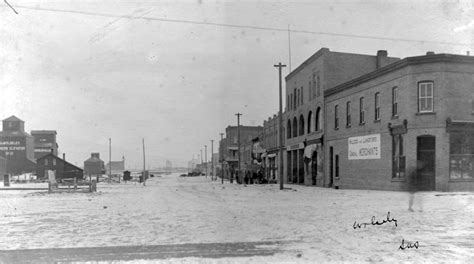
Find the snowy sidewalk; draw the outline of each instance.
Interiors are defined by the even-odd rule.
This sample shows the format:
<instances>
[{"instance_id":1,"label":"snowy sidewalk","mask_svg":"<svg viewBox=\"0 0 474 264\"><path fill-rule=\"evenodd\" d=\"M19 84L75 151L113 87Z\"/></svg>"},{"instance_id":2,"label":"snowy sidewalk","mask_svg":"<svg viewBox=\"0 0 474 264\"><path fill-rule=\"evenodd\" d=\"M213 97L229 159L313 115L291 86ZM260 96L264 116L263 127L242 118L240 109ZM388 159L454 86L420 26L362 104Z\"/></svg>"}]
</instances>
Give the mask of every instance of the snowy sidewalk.
<instances>
[{"instance_id":1,"label":"snowy sidewalk","mask_svg":"<svg viewBox=\"0 0 474 264\"><path fill-rule=\"evenodd\" d=\"M332 261L443 262L467 262L474 257L474 196L470 193L459 194L430 192L418 193L415 199L415 212L408 212L408 194L401 192L354 190L340 190L292 185L284 186L292 188L280 191L278 185L239 185L207 180L203 177L181 177L171 175L149 180L146 186L131 183L123 184L99 184L97 193L58 193L14 191L0 192L0 231L0 250L47 248L142 246L167 245L197 243L229 243L286 241L275 255L252 258L225 258L221 260L261 262L287 261L310 262ZM418 241L419 248L399 249L402 240L414 242ZM380 225L368 225L354 230L354 223L371 223L373 217ZM383 222L388 213L398 222ZM419 211L421 204L424 211Z\"/></svg>"}]
</instances>

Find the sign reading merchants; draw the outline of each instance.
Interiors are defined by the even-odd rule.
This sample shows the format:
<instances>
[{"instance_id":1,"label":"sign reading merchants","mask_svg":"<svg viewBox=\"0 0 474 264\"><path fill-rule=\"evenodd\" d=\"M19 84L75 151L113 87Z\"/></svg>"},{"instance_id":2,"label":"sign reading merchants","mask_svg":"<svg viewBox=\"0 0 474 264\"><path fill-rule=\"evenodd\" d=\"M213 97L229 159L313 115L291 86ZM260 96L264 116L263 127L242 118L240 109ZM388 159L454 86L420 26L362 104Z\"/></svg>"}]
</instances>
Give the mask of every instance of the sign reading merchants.
<instances>
[{"instance_id":1,"label":"sign reading merchants","mask_svg":"<svg viewBox=\"0 0 474 264\"><path fill-rule=\"evenodd\" d=\"M348 160L369 159L380 159L380 153L381 149L380 147L381 145L380 134L373 134L371 135L348 138Z\"/></svg>"}]
</instances>

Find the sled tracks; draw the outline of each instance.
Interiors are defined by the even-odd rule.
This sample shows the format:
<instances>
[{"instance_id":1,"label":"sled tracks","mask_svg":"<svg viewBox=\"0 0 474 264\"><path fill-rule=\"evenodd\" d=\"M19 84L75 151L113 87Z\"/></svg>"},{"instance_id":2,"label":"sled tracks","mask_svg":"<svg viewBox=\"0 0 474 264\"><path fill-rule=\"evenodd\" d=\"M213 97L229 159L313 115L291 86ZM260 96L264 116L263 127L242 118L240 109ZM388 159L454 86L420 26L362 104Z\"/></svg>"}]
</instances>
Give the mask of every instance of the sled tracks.
<instances>
[{"instance_id":1,"label":"sled tracks","mask_svg":"<svg viewBox=\"0 0 474 264\"><path fill-rule=\"evenodd\" d=\"M245 242L223 243L178 244L168 245L132 246L98 247L70 248L25 249L19 250L0 250L0 263L51 263L72 262L107 261L113 262L118 261L145 260L153 260L194 257L199 258L211 258L215 259L219 258L238 257L265 256L270 256L281 251L280 246L290 241L264 241L262 242Z\"/></svg>"}]
</instances>

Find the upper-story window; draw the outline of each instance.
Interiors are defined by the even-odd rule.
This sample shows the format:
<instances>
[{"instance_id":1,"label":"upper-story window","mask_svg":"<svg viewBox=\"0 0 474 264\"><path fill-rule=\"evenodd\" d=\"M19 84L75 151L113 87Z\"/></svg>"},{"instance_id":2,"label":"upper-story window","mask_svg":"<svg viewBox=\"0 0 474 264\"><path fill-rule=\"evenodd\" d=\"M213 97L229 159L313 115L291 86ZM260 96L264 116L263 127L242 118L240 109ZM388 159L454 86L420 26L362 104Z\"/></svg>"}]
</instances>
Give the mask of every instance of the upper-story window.
<instances>
[{"instance_id":1,"label":"upper-story window","mask_svg":"<svg viewBox=\"0 0 474 264\"><path fill-rule=\"evenodd\" d=\"M317 91L317 96L320 96L321 92L320 85L321 87L320 81L320 77L318 72L316 79Z\"/></svg>"},{"instance_id":2,"label":"upper-story window","mask_svg":"<svg viewBox=\"0 0 474 264\"><path fill-rule=\"evenodd\" d=\"M433 82L420 82L418 85L418 110L420 113L433 112Z\"/></svg>"},{"instance_id":3,"label":"upper-story window","mask_svg":"<svg viewBox=\"0 0 474 264\"><path fill-rule=\"evenodd\" d=\"M301 105L303 105L304 99L304 95L303 97L304 91L303 93L304 90L302 86L301 88Z\"/></svg>"},{"instance_id":4,"label":"upper-story window","mask_svg":"<svg viewBox=\"0 0 474 264\"><path fill-rule=\"evenodd\" d=\"M359 112L360 116L359 119L360 117L360 122L358 123L363 124L365 123L365 118L364 101L364 97L361 97L360 100L360 105Z\"/></svg>"},{"instance_id":5,"label":"upper-story window","mask_svg":"<svg viewBox=\"0 0 474 264\"><path fill-rule=\"evenodd\" d=\"M380 93L377 92L375 95L374 102L374 117L375 121L379 121L380 119Z\"/></svg>"},{"instance_id":6,"label":"upper-story window","mask_svg":"<svg viewBox=\"0 0 474 264\"><path fill-rule=\"evenodd\" d=\"M312 100L313 97L311 85L311 78L308 83L308 91L309 101Z\"/></svg>"},{"instance_id":7,"label":"upper-story window","mask_svg":"<svg viewBox=\"0 0 474 264\"><path fill-rule=\"evenodd\" d=\"M392 115L393 117L397 117L398 115L398 89L397 87L393 87L392 90Z\"/></svg>"},{"instance_id":8,"label":"upper-story window","mask_svg":"<svg viewBox=\"0 0 474 264\"><path fill-rule=\"evenodd\" d=\"M312 88L313 92L313 97L316 97L317 94L316 89L316 73L313 73L313 81L312 86L313 84Z\"/></svg>"},{"instance_id":9,"label":"upper-story window","mask_svg":"<svg viewBox=\"0 0 474 264\"><path fill-rule=\"evenodd\" d=\"M294 88L293 101L293 110L295 110L297 105L297 90L298 89Z\"/></svg>"},{"instance_id":10,"label":"upper-story window","mask_svg":"<svg viewBox=\"0 0 474 264\"><path fill-rule=\"evenodd\" d=\"M471 99L471 114L474 114L474 99Z\"/></svg>"},{"instance_id":11,"label":"upper-story window","mask_svg":"<svg viewBox=\"0 0 474 264\"><path fill-rule=\"evenodd\" d=\"M346 104L346 126L349 127L351 126L351 104L349 100Z\"/></svg>"},{"instance_id":12,"label":"upper-story window","mask_svg":"<svg viewBox=\"0 0 474 264\"><path fill-rule=\"evenodd\" d=\"M53 166L56 166L56 159L53 159L52 162Z\"/></svg>"},{"instance_id":13,"label":"upper-story window","mask_svg":"<svg viewBox=\"0 0 474 264\"><path fill-rule=\"evenodd\" d=\"M335 105L334 114L334 119L335 117L334 123L335 121L335 127L333 128L337 129L339 128L339 124L338 111L338 105Z\"/></svg>"}]
</instances>

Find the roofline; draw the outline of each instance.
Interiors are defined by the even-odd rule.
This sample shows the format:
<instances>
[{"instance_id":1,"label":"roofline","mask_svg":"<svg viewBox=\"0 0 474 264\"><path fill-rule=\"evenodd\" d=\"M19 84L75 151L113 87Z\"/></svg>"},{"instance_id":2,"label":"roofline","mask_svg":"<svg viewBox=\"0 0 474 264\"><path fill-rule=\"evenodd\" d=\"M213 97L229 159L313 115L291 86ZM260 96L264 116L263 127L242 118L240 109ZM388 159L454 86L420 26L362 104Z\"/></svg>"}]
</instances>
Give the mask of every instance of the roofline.
<instances>
[{"instance_id":1,"label":"roofline","mask_svg":"<svg viewBox=\"0 0 474 264\"><path fill-rule=\"evenodd\" d=\"M320 49L307 59L296 68L292 71L285 77L285 81L286 81L295 75L309 64L315 60L320 57L324 54L331 51L327 48L324 47Z\"/></svg>"},{"instance_id":2,"label":"roofline","mask_svg":"<svg viewBox=\"0 0 474 264\"><path fill-rule=\"evenodd\" d=\"M34 134L46 134L55 133L53 134L57 135L57 131L55 130L32 130L31 129L30 134L36 133Z\"/></svg>"},{"instance_id":3,"label":"roofline","mask_svg":"<svg viewBox=\"0 0 474 264\"><path fill-rule=\"evenodd\" d=\"M14 115L13 115L1 121L10 121L8 119L15 118L18 119L14 121L20 121L24 123L24 121Z\"/></svg>"},{"instance_id":4,"label":"roofline","mask_svg":"<svg viewBox=\"0 0 474 264\"><path fill-rule=\"evenodd\" d=\"M414 65L421 64L441 62L462 63L474 64L474 57L462 55L446 54L437 54L433 55L427 55L411 57L408 57L366 74L346 82L324 91L324 98L332 95L346 90L350 88L355 86L400 69L410 65Z\"/></svg>"},{"instance_id":5,"label":"roofline","mask_svg":"<svg viewBox=\"0 0 474 264\"><path fill-rule=\"evenodd\" d=\"M40 160L48 156L52 156L60 160L61 160L66 163L78 169L82 170L84 169L80 168L73 164L57 156L52 153L49 153L45 155L40 157L41 158L36 159L36 161Z\"/></svg>"}]
</instances>

